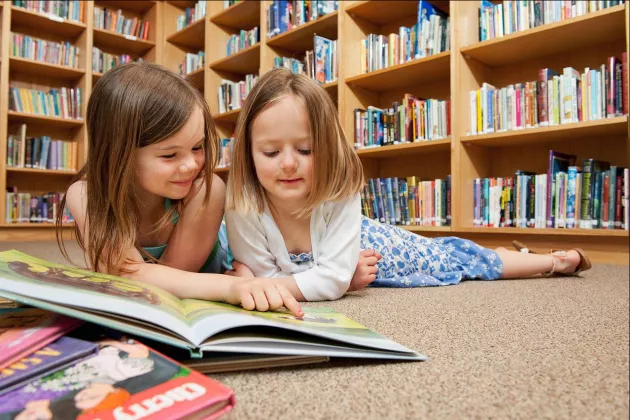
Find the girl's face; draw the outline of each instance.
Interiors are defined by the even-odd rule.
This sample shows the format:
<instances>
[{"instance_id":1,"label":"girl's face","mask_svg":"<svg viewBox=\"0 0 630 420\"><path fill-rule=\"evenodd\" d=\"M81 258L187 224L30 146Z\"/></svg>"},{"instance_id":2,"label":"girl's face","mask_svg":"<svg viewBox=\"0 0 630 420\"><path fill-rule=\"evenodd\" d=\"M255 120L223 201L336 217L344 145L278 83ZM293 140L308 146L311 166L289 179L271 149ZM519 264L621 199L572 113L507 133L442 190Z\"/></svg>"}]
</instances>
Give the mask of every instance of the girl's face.
<instances>
[{"instance_id":1,"label":"girl's face","mask_svg":"<svg viewBox=\"0 0 630 420\"><path fill-rule=\"evenodd\" d=\"M182 199L187 196L191 189L193 182L199 174L205 163L205 155L203 150L204 132L204 119L201 109L196 107L187 123L183 126L181 130L169 138L162 141L139 149L137 160L136 179L139 187L147 193L171 199Z\"/></svg>"},{"instance_id":2,"label":"girl's face","mask_svg":"<svg viewBox=\"0 0 630 420\"><path fill-rule=\"evenodd\" d=\"M292 95L287 95L260 113L253 122L251 128L252 152L257 176L261 184L266 191L270 200L287 204L302 205L311 190L312 184L312 143L310 135L309 122L305 106L298 98Z\"/></svg>"}]
</instances>

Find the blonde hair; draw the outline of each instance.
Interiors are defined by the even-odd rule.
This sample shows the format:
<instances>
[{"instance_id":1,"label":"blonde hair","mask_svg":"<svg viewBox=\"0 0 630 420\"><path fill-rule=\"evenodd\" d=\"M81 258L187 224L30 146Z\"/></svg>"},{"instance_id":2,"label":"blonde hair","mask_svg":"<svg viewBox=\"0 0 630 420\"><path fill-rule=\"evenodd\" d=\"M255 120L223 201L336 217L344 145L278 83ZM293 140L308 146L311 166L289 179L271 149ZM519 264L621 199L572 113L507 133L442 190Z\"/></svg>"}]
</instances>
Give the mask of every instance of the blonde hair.
<instances>
[{"instance_id":1,"label":"blonde hair","mask_svg":"<svg viewBox=\"0 0 630 420\"><path fill-rule=\"evenodd\" d=\"M316 82L304 75L294 74L285 69L275 69L269 71L256 82L244 103L236 124L232 166L229 174L227 191L226 208L245 213L253 210L261 214L264 208L265 192L257 177L252 154L251 129L253 122L262 112L287 95L294 95L302 101L307 112L312 143L313 167L313 183L306 205L295 213L299 217L308 217L317 206L326 201L341 200L361 191L364 182L361 162L348 141L340 123L337 110L330 96Z\"/></svg>"},{"instance_id":2,"label":"blonde hair","mask_svg":"<svg viewBox=\"0 0 630 420\"><path fill-rule=\"evenodd\" d=\"M135 175L138 149L165 140L178 132L187 123L196 106L201 109L205 121L203 146L205 155L205 164L199 176L206 179L205 203L209 200L212 175L217 160L218 136L207 105L201 93L183 78L161 66L145 62L121 65L107 72L95 85L89 100L87 110L88 157L85 165L72 181L86 180L87 186L87 198L86 219L89 225L88 238L83 238L78 226L74 226L78 243L85 253L93 270L118 275L129 270L123 270L126 250L135 246L146 258L151 257L137 244L138 228L140 224L139 204L136 192ZM169 222L177 211L180 215L184 205L183 200L173 200L173 204L156 226L157 230ZM61 234L62 214L66 203L65 196L57 213L57 241L63 255L69 260Z\"/></svg>"}]
</instances>

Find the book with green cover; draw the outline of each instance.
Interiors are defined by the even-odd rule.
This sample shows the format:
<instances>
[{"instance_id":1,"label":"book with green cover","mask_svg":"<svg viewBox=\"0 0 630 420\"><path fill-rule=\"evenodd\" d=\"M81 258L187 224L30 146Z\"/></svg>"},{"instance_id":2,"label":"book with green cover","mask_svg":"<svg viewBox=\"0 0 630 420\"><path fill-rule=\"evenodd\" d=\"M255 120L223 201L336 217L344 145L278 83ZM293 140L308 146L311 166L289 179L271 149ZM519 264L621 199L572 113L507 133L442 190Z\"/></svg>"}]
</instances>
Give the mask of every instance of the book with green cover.
<instances>
[{"instance_id":1,"label":"book with green cover","mask_svg":"<svg viewBox=\"0 0 630 420\"><path fill-rule=\"evenodd\" d=\"M160 288L141 282L58 264L36 258L15 250L0 252L0 296L30 305L66 315L189 350L192 357L201 357L205 353L217 352L292 355L413 360L426 360L425 356L380 335L329 307L303 307L304 317L296 318L287 311L263 312L250 311L228 304L190 299L180 299Z\"/></svg>"}]
</instances>

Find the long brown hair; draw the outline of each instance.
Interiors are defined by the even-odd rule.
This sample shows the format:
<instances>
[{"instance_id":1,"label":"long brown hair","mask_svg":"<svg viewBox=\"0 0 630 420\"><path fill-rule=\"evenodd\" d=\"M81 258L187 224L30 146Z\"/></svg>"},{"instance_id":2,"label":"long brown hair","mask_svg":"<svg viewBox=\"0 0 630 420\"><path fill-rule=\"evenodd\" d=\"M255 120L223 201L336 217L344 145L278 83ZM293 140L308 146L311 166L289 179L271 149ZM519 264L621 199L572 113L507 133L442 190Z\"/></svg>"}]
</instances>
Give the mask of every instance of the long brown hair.
<instances>
[{"instance_id":1,"label":"long brown hair","mask_svg":"<svg viewBox=\"0 0 630 420\"><path fill-rule=\"evenodd\" d=\"M308 217L317 206L326 201L341 200L361 191L364 182L361 162L346 137L341 125L336 108L328 93L307 76L295 74L286 69L273 69L262 76L253 87L244 103L236 124L232 164L228 179L226 208L242 212L255 211L259 213L263 211L265 195L263 188L258 181L252 155L251 126L258 115L268 107L287 95L295 95L305 106L308 116L312 143L313 165L312 186L306 205L295 213L299 217Z\"/></svg>"},{"instance_id":2,"label":"long brown hair","mask_svg":"<svg viewBox=\"0 0 630 420\"><path fill-rule=\"evenodd\" d=\"M139 204L136 193L135 174L137 149L165 140L179 131L189 119L196 106L201 109L205 120L204 141L205 164L200 175L206 179L205 203L209 200L212 175L217 160L218 136L207 105L201 93L183 78L159 65L142 62L122 65L107 72L95 85L88 103L86 120L88 139L88 154L86 163L72 181L85 180L87 185L87 198L86 221L88 225L88 238L83 238L77 224L74 229L78 243L86 254L91 268L95 271L118 275L129 270L123 270L126 249L134 246L143 252L136 242L140 223ZM62 214L67 201L64 196L56 216L56 231L57 241L63 255L69 260L62 234ZM157 230L177 212L181 213L184 203L180 200L174 200L170 209L158 224Z\"/></svg>"}]
</instances>

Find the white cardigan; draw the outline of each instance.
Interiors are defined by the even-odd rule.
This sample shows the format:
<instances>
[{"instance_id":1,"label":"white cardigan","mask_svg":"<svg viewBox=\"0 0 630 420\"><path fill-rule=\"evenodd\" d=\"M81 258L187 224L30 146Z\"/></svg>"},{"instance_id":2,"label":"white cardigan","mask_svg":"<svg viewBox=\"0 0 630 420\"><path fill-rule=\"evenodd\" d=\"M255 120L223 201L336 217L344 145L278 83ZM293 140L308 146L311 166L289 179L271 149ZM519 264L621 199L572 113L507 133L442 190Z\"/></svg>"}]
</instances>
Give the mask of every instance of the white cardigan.
<instances>
[{"instance_id":1,"label":"white cardigan","mask_svg":"<svg viewBox=\"0 0 630 420\"><path fill-rule=\"evenodd\" d=\"M226 211L225 217L229 243L234 259L248 266L257 277L275 278L293 276L301 292L308 301L332 300L340 298L347 291L358 262L360 247L361 213L360 195L356 194L347 199L336 202L326 202L315 209L311 216L310 225L312 252L314 264L311 268L292 263L282 235L275 222L266 203L263 213L242 214L232 210Z\"/></svg>"}]
</instances>

